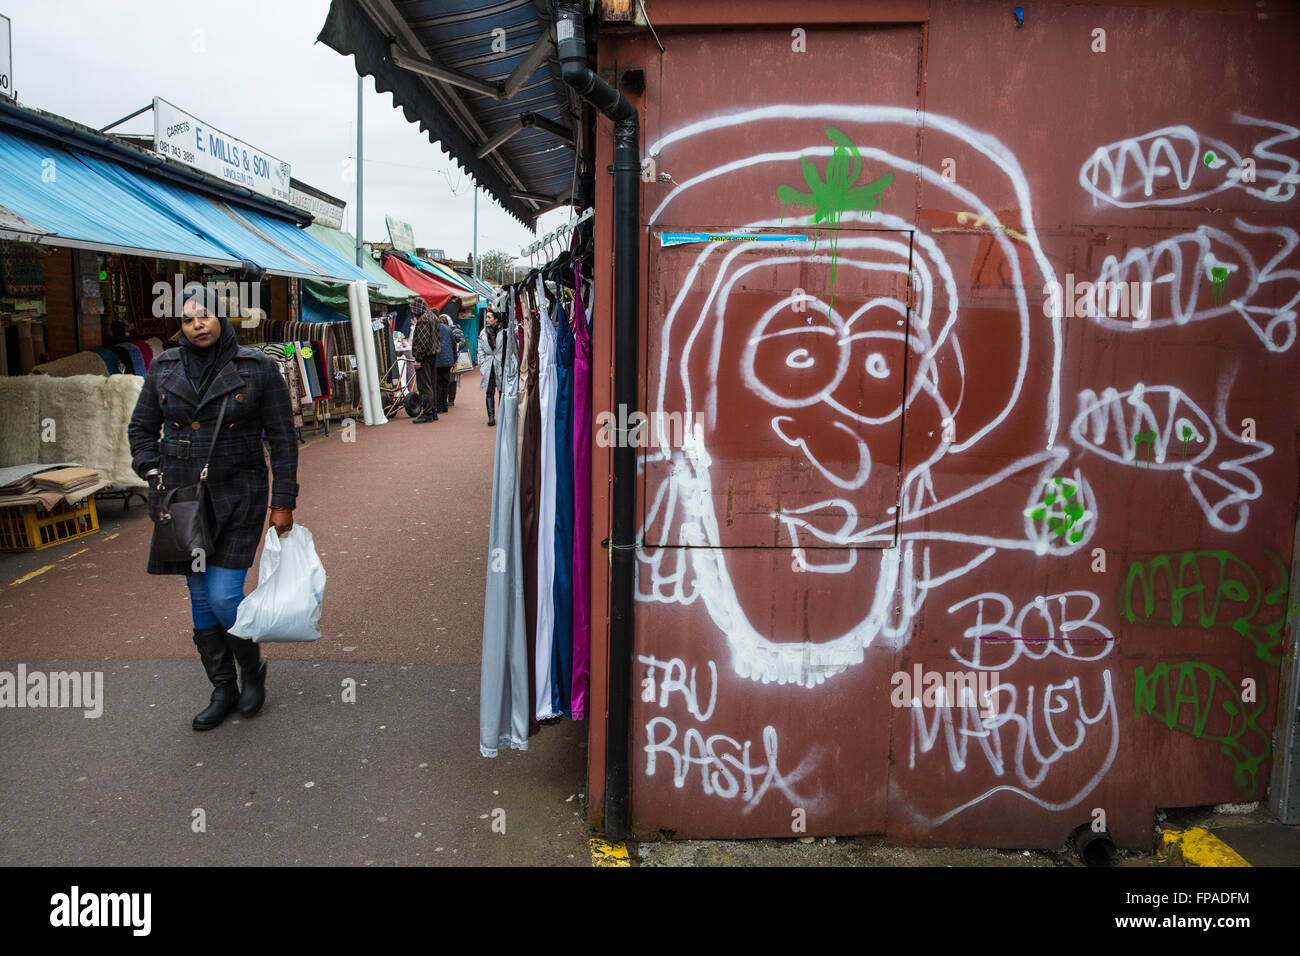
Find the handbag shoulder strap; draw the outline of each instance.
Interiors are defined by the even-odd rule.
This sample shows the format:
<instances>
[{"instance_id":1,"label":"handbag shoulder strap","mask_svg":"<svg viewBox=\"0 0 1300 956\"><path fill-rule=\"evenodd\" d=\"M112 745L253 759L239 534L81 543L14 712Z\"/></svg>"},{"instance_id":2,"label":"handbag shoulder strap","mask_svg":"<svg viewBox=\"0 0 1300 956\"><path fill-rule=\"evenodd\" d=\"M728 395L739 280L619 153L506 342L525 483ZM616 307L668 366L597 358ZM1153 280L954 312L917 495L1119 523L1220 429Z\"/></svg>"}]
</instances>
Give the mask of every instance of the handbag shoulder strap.
<instances>
[{"instance_id":1,"label":"handbag shoulder strap","mask_svg":"<svg viewBox=\"0 0 1300 956\"><path fill-rule=\"evenodd\" d=\"M223 400L219 413L215 429L202 470L199 477L199 481L205 481L207 476L208 464L213 453L218 439L220 435L229 396L226 396Z\"/></svg>"}]
</instances>

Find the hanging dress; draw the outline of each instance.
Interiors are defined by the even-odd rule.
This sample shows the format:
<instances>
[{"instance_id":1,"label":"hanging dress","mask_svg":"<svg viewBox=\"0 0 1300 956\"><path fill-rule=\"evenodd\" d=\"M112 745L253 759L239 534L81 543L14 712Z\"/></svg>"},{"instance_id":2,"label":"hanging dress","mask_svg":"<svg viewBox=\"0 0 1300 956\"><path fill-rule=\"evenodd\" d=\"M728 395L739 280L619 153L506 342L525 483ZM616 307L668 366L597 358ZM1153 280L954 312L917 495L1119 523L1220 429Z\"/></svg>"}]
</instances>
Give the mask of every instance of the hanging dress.
<instances>
[{"instance_id":1,"label":"hanging dress","mask_svg":"<svg viewBox=\"0 0 1300 956\"><path fill-rule=\"evenodd\" d=\"M540 422L538 453L540 481L538 499L536 656L535 664L537 720L544 720L560 715L553 705L551 672L553 661L555 614L553 598L555 555L556 483L555 410L557 380L556 359L556 332L549 313L550 309L543 278L539 276L536 281L539 312L537 349L538 363L538 403Z\"/></svg>"},{"instance_id":2,"label":"hanging dress","mask_svg":"<svg viewBox=\"0 0 1300 956\"><path fill-rule=\"evenodd\" d=\"M518 363L517 337L507 333L503 362L502 401L496 438L484 614L482 658L480 685L480 754L495 758L500 747L526 749L531 713L530 699L531 677L528 666L524 608L520 502L517 483Z\"/></svg>"},{"instance_id":3,"label":"hanging dress","mask_svg":"<svg viewBox=\"0 0 1300 956\"><path fill-rule=\"evenodd\" d=\"M537 311L532 302L526 301L523 310L525 352L521 375L524 392L521 398L519 477L521 507L522 565L529 675L535 675L537 654L536 631L538 608L537 576L538 568L540 465L539 446L541 426L538 392L538 348L539 328ZM530 680L530 735L541 729L535 717L538 705L535 681ZM530 301L532 289L526 290Z\"/></svg>"},{"instance_id":4,"label":"hanging dress","mask_svg":"<svg viewBox=\"0 0 1300 956\"><path fill-rule=\"evenodd\" d=\"M591 553L591 524L592 387L591 360L592 351L589 312L592 296L590 291L583 297L582 262L577 263L573 331L574 340L573 409L574 525L573 534L573 652L571 696L572 719L578 720L586 718L590 661Z\"/></svg>"},{"instance_id":5,"label":"hanging dress","mask_svg":"<svg viewBox=\"0 0 1300 956\"><path fill-rule=\"evenodd\" d=\"M552 665L552 706L556 712L571 716L571 694L573 647L573 576L572 572L574 512L573 437L573 383L574 339L563 302L556 306L557 324L556 369L557 381L554 439L556 497L554 548L554 571L553 602L555 614Z\"/></svg>"}]
</instances>

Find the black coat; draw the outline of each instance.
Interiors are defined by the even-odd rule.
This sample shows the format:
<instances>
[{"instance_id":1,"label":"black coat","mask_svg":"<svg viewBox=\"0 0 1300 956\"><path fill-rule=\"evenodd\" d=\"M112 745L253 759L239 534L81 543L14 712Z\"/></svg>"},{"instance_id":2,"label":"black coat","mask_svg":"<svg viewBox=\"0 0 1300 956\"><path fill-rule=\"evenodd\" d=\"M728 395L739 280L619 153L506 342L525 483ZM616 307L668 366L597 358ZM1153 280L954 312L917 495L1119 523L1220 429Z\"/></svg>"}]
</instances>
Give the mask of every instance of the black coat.
<instances>
[{"instance_id":1,"label":"black coat","mask_svg":"<svg viewBox=\"0 0 1300 956\"><path fill-rule=\"evenodd\" d=\"M251 567L263 537L268 511L268 476L261 432L266 429L275 490L269 505L295 508L298 486L296 478L298 449L288 388L273 358L259 351L241 346L233 359L217 374L200 400L195 394L183 369L179 349L169 349L151 363L128 429L133 468L141 477L153 467L161 468L166 489L196 482L210 446L223 399L227 399L221 432L211 456L206 483L213 508L210 515L214 552L206 558L208 564L235 569ZM147 571L152 574L187 574L191 569L190 562L164 562L155 558L151 548Z\"/></svg>"},{"instance_id":2,"label":"black coat","mask_svg":"<svg viewBox=\"0 0 1300 956\"><path fill-rule=\"evenodd\" d=\"M454 366L456 359L456 351L454 335L451 328L439 322L440 346L434 366L439 369Z\"/></svg>"}]
</instances>

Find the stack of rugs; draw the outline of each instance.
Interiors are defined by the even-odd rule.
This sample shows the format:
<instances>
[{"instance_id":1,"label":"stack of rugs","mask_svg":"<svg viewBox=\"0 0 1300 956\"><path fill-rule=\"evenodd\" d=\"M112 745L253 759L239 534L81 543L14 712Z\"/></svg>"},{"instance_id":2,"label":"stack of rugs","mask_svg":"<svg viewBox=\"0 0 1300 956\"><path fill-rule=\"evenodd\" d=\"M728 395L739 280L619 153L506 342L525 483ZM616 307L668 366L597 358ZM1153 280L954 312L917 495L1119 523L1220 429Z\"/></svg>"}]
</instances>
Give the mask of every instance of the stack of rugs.
<instances>
[{"instance_id":1,"label":"stack of rugs","mask_svg":"<svg viewBox=\"0 0 1300 956\"><path fill-rule=\"evenodd\" d=\"M320 340L312 341L298 340L286 344L292 347L289 356L297 365L301 384L304 388L304 396L309 403L331 398L331 375L326 371L330 366L326 343Z\"/></svg>"},{"instance_id":2,"label":"stack of rugs","mask_svg":"<svg viewBox=\"0 0 1300 956\"><path fill-rule=\"evenodd\" d=\"M75 505L108 485L97 470L76 465L52 468L48 465L21 465L0 469L0 508L37 504L47 512L64 502Z\"/></svg>"},{"instance_id":3,"label":"stack of rugs","mask_svg":"<svg viewBox=\"0 0 1300 956\"><path fill-rule=\"evenodd\" d=\"M40 471L71 462L96 470L115 488L145 488L145 482L133 472L128 427L145 379L134 375L105 376L101 374L66 377L39 375L0 377L0 466L41 465Z\"/></svg>"},{"instance_id":4,"label":"stack of rugs","mask_svg":"<svg viewBox=\"0 0 1300 956\"><path fill-rule=\"evenodd\" d=\"M154 337L148 339L138 338L112 346L86 350L32 367L32 373L61 377L90 374L106 376L116 374L133 374L143 377L154 359L165 350L161 339Z\"/></svg>"}]
</instances>

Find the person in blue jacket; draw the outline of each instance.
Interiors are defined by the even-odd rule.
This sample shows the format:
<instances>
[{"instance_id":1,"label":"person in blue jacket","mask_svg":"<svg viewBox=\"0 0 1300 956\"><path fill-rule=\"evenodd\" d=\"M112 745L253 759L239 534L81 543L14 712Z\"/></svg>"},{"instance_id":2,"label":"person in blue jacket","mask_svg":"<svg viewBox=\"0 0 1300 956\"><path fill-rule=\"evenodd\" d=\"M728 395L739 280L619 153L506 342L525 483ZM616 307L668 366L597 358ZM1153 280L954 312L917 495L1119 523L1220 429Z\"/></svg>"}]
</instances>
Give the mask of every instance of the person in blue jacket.
<instances>
[{"instance_id":1,"label":"person in blue jacket","mask_svg":"<svg viewBox=\"0 0 1300 956\"><path fill-rule=\"evenodd\" d=\"M450 393L451 369L456 360L455 338L451 328L449 316L443 315L438 326L440 334L440 347L435 362L438 390L438 413L447 413Z\"/></svg>"}]
</instances>

